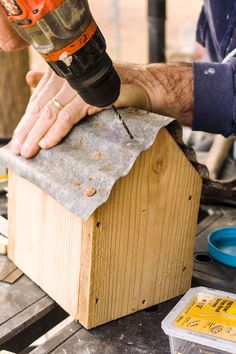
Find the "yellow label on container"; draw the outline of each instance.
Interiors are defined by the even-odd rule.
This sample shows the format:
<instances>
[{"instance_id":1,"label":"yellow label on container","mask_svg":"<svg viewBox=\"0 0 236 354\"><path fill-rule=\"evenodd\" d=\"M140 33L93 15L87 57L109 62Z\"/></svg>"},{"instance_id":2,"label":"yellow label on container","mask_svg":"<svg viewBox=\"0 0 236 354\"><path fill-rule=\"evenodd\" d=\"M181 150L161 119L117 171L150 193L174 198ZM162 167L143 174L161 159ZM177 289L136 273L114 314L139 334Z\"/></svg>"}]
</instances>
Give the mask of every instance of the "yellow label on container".
<instances>
[{"instance_id":1,"label":"yellow label on container","mask_svg":"<svg viewBox=\"0 0 236 354\"><path fill-rule=\"evenodd\" d=\"M201 333L220 338L236 342L236 300L231 299L217 296L207 293L197 293L194 297L184 310L178 317L174 323L174 327L175 326L196 332Z\"/></svg>"}]
</instances>

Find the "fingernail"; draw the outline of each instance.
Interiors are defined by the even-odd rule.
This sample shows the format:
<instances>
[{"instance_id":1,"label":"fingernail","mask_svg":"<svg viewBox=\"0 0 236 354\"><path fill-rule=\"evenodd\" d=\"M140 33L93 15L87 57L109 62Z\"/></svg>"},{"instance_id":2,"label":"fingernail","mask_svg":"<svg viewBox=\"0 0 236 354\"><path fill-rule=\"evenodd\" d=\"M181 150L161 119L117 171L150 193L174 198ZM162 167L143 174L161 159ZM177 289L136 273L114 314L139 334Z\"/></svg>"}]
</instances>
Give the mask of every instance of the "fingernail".
<instances>
[{"instance_id":1,"label":"fingernail","mask_svg":"<svg viewBox=\"0 0 236 354\"><path fill-rule=\"evenodd\" d=\"M48 144L48 143L47 139L43 139L39 142L39 146L43 149L46 149Z\"/></svg>"},{"instance_id":2,"label":"fingernail","mask_svg":"<svg viewBox=\"0 0 236 354\"><path fill-rule=\"evenodd\" d=\"M18 138L13 138L13 140L11 142L11 147L10 147L12 152L16 154L19 154L20 152L21 147L20 142Z\"/></svg>"},{"instance_id":3,"label":"fingernail","mask_svg":"<svg viewBox=\"0 0 236 354\"><path fill-rule=\"evenodd\" d=\"M30 153L30 148L28 144L29 143L25 143L22 148L21 151L21 155L25 157L29 157L28 156Z\"/></svg>"}]
</instances>

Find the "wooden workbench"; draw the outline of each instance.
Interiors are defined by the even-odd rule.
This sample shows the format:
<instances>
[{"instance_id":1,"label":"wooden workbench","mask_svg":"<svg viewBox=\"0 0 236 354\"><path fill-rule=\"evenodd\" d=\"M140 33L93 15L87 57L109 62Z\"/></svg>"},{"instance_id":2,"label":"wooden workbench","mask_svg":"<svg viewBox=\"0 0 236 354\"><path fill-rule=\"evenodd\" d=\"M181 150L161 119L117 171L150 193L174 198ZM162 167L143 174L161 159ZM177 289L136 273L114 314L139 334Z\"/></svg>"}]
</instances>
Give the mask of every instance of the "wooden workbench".
<instances>
[{"instance_id":1,"label":"wooden workbench","mask_svg":"<svg viewBox=\"0 0 236 354\"><path fill-rule=\"evenodd\" d=\"M12 285L0 282L0 350L5 349L10 351L17 352L24 348L65 318L68 315L58 306L39 288L30 280L26 276L22 276L17 282ZM0 273L9 266L9 262L6 256L0 256Z\"/></svg>"},{"instance_id":2,"label":"wooden workbench","mask_svg":"<svg viewBox=\"0 0 236 354\"><path fill-rule=\"evenodd\" d=\"M45 354L49 353L58 354L62 353L75 354L79 353L114 354L126 353L133 354L170 354L168 338L161 329L161 322L179 300L175 299L154 307L134 314L89 331L85 330L81 325L72 321L64 327L44 344L35 348L28 345L66 318L67 314L58 306L39 288L25 276L23 276L12 285L0 283L0 350L3 349L18 353L27 346L27 353L40 354ZM201 248L197 251L204 252L204 244L208 234L213 228L232 224L236 219L236 212L234 208L224 209L220 208L211 209L210 214L199 224L198 229L196 247ZM210 274L214 274L214 279L220 276L220 272L226 273L225 266L213 261L205 265L199 261L194 264L194 285L200 285L199 280L205 278L200 274L207 274L207 268L210 273L208 278L212 278ZM8 259L0 255L0 273L8 264ZM235 282L235 275L231 272L229 277L225 279L224 287L230 285L231 281ZM212 286L223 288L223 284L216 281ZM203 284L207 286L208 279Z\"/></svg>"},{"instance_id":3,"label":"wooden workbench","mask_svg":"<svg viewBox=\"0 0 236 354\"><path fill-rule=\"evenodd\" d=\"M162 348L161 353L169 353L169 348L168 339L161 330L161 321L176 303L178 298L168 302L144 311L126 317L90 331L85 330L81 325L72 321L56 335L44 345L43 345L29 352L36 353L94 353L98 354L111 353L160 353L160 348ZM65 312L58 306L39 288L30 280L26 276L22 276L17 282L12 285L0 283L0 302L1 306L0 317L0 350L4 349L17 353L41 336L67 316ZM8 259L4 256L0 256L0 272L8 265Z\"/></svg>"}]
</instances>

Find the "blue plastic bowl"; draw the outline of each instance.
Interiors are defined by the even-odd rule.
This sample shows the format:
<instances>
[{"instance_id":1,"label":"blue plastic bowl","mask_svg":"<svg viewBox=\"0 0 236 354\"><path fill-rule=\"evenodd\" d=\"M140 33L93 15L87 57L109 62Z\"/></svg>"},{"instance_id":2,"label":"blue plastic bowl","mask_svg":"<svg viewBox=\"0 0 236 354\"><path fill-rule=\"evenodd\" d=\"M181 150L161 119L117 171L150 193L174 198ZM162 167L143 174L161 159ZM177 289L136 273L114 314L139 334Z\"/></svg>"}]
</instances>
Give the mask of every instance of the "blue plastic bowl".
<instances>
[{"instance_id":1,"label":"blue plastic bowl","mask_svg":"<svg viewBox=\"0 0 236 354\"><path fill-rule=\"evenodd\" d=\"M229 266L234 267L236 268L236 227L232 226L234 227L226 227L218 229L209 234L208 239L208 252L213 258L222 263Z\"/></svg>"}]
</instances>

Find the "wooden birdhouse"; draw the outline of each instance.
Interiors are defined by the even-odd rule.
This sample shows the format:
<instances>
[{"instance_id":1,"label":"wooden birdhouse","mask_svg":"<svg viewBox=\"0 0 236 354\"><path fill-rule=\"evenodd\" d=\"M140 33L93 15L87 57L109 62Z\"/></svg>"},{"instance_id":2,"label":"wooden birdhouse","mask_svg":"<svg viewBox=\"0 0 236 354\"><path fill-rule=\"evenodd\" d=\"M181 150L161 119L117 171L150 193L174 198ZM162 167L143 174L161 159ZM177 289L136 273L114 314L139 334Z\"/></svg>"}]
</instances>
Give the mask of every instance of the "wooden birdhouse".
<instances>
[{"instance_id":1,"label":"wooden birdhouse","mask_svg":"<svg viewBox=\"0 0 236 354\"><path fill-rule=\"evenodd\" d=\"M192 273L194 242L202 183L201 178L168 132L164 127L171 119L141 111L125 110L122 114L135 139L131 140L112 111L107 111L86 121L74 129L63 143L49 151L41 151L36 158L29 160L15 156L6 147L1 151L0 158L6 162L11 170L9 180L9 257L21 270L35 282L72 316L88 329L154 305L184 293L189 289Z\"/></svg>"}]
</instances>

